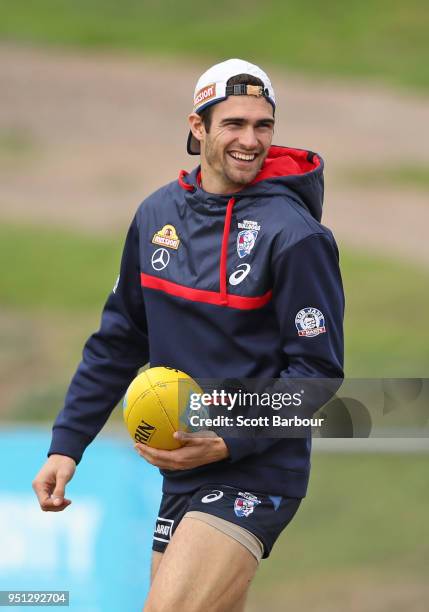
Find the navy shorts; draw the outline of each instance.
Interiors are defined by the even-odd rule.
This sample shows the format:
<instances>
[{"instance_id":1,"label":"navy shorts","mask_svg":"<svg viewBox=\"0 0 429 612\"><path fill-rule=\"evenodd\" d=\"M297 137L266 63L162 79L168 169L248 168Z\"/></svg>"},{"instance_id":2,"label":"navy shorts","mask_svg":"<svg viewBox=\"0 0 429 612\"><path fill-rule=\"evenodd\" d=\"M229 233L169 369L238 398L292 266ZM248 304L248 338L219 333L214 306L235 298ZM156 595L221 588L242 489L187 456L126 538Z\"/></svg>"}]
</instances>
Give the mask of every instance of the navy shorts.
<instances>
[{"instance_id":1,"label":"navy shorts","mask_svg":"<svg viewBox=\"0 0 429 612\"><path fill-rule=\"evenodd\" d=\"M229 486L217 485L206 485L191 493L179 494L172 494L164 493L161 502L153 538L153 551L164 552L175 530L186 513L190 511L197 511L210 514L235 524L254 534L261 542L264 548L263 559L268 557L275 542L280 534L291 521L298 509L302 499L265 494Z\"/></svg>"}]
</instances>

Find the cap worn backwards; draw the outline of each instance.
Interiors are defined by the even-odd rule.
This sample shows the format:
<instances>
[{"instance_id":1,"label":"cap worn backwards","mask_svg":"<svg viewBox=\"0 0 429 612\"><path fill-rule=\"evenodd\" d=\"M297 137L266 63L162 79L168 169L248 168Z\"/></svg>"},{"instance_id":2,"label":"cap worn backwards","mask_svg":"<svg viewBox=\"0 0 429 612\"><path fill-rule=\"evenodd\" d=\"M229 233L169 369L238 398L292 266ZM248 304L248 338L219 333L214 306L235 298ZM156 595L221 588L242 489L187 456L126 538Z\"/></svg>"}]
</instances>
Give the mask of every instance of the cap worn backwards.
<instances>
[{"instance_id":1,"label":"cap worn backwards","mask_svg":"<svg viewBox=\"0 0 429 612\"><path fill-rule=\"evenodd\" d=\"M239 59L230 59L213 66L201 75L195 87L193 111L198 114L206 108L223 100L232 95L245 95L264 96L272 105L275 109L275 94L270 80L267 74L259 67L246 61ZM228 79L241 74L247 74L256 77L261 80L264 86L244 84L227 86ZM197 156L200 152L200 144L190 131L188 136L187 147L187 153Z\"/></svg>"}]
</instances>

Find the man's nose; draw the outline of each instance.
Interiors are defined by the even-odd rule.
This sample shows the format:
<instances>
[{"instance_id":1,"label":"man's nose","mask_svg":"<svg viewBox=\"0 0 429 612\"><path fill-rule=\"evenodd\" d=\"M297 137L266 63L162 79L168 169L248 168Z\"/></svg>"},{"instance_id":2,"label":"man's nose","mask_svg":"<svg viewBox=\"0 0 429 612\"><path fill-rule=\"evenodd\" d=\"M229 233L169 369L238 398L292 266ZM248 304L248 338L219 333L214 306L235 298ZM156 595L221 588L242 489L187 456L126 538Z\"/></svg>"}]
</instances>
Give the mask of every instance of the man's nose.
<instances>
[{"instance_id":1,"label":"man's nose","mask_svg":"<svg viewBox=\"0 0 429 612\"><path fill-rule=\"evenodd\" d=\"M245 126L240 132L239 141L242 146L250 150L255 149L258 143L256 136L255 129L251 126Z\"/></svg>"}]
</instances>

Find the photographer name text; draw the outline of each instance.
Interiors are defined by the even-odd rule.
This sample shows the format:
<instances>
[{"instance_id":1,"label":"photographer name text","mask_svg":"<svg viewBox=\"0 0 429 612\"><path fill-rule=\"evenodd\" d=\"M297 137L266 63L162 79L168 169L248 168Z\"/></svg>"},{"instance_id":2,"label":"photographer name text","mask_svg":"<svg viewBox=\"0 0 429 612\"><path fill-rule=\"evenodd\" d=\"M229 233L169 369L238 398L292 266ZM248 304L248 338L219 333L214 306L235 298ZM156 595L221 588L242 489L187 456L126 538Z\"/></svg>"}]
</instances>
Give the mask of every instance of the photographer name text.
<instances>
[{"instance_id":1,"label":"photographer name text","mask_svg":"<svg viewBox=\"0 0 429 612\"><path fill-rule=\"evenodd\" d=\"M298 417L286 418L279 415L253 417L245 417L241 415L234 417L220 415L212 418L204 417L195 414L189 417L189 422L192 427L200 428L221 427L310 427L322 427L324 420L323 418L302 418Z\"/></svg>"}]
</instances>

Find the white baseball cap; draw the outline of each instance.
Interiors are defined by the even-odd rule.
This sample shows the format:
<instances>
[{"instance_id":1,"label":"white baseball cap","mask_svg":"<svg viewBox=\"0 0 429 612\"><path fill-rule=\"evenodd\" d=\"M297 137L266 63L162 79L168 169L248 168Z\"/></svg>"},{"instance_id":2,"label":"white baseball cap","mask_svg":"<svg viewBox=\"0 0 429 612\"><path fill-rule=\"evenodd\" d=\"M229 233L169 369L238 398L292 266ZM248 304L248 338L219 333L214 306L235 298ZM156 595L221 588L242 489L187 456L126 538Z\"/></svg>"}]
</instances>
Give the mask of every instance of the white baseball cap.
<instances>
[{"instance_id":1,"label":"white baseball cap","mask_svg":"<svg viewBox=\"0 0 429 612\"><path fill-rule=\"evenodd\" d=\"M210 106L224 100L231 95L244 95L265 96L275 110L275 94L268 75L259 67L246 61L239 59L230 59L213 66L201 75L195 87L193 112L198 113ZM247 74L256 77L262 81L263 86L256 85L240 84L227 86L227 81L231 78L241 74ZM200 144L190 130L187 143L187 150L189 154L196 155L200 154Z\"/></svg>"}]
</instances>

